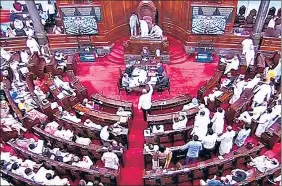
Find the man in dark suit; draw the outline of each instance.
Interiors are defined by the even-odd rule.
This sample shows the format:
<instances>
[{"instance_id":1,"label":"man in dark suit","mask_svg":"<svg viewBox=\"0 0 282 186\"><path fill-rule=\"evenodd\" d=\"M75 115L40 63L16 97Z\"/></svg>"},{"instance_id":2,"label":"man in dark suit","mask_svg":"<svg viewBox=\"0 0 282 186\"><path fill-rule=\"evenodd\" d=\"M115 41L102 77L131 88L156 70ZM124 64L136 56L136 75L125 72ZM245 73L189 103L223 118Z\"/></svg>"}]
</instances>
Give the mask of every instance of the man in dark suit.
<instances>
[{"instance_id":1,"label":"man in dark suit","mask_svg":"<svg viewBox=\"0 0 282 186\"><path fill-rule=\"evenodd\" d=\"M157 71L157 76L162 76L164 72L164 69L161 63L158 63L157 66L156 73Z\"/></svg>"},{"instance_id":2,"label":"man in dark suit","mask_svg":"<svg viewBox=\"0 0 282 186\"><path fill-rule=\"evenodd\" d=\"M156 83L156 87L157 91L161 91L162 87L167 87L169 83L169 80L167 76L165 75L158 77L158 79Z\"/></svg>"}]
</instances>

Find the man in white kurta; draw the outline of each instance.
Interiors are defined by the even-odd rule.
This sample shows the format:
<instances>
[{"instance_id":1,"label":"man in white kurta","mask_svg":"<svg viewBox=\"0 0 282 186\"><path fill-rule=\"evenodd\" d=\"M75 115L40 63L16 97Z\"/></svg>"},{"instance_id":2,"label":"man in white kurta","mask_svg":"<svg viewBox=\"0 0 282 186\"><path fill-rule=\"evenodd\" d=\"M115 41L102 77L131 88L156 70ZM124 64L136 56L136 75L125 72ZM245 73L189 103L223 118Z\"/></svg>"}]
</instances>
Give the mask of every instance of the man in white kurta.
<instances>
[{"instance_id":1,"label":"man in white kurta","mask_svg":"<svg viewBox=\"0 0 282 186\"><path fill-rule=\"evenodd\" d=\"M149 32L149 28L148 23L144 20L139 20L141 32L141 37L147 37Z\"/></svg>"},{"instance_id":2,"label":"man in white kurta","mask_svg":"<svg viewBox=\"0 0 282 186\"><path fill-rule=\"evenodd\" d=\"M257 137L261 137L261 134L266 131L268 127L271 120L271 115L272 109L268 108L270 109L267 109L267 112L266 112L260 116L259 120L258 121L257 120L258 124L255 134Z\"/></svg>"},{"instance_id":3,"label":"man in white kurta","mask_svg":"<svg viewBox=\"0 0 282 186\"><path fill-rule=\"evenodd\" d=\"M131 32L131 36L137 36L137 27L139 19L138 18L136 14L132 14L129 21L130 28Z\"/></svg>"},{"instance_id":4,"label":"man in white kurta","mask_svg":"<svg viewBox=\"0 0 282 186\"><path fill-rule=\"evenodd\" d=\"M253 89L261 80L261 75L259 74L257 74L254 78L248 81L245 86L244 89Z\"/></svg>"},{"instance_id":5,"label":"man in white kurta","mask_svg":"<svg viewBox=\"0 0 282 186\"><path fill-rule=\"evenodd\" d=\"M200 113L202 111L206 112L205 113L205 115L210 116L210 110L203 104L202 104L197 108L199 108L199 112L198 113Z\"/></svg>"},{"instance_id":6,"label":"man in white kurta","mask_svg":"<svg viewBox=\"0 0 282 186\"><path fill-rule=\"evenodd\" d=\"M15 81L20 82L20 77L18 69L19 65L19 62L17 61L13 61L10 63L10 67L13 72L14 76L14 80L17 80Z\"/></svg>"},{"instance_id":7,"label":"man in white kurta","mask_svg":"<svg viewBox=\"0 0 282 186\"><path fill-rule=\"evenodd\" d=\"M266 101L269 101L270 97L272 93L272 89L270 85L268 84L263 84L261 85L254 90L255 95L254 96L252 104L252 108L253 108L258 105L261 105L265 100L266 98Z\"/></svg>"},{"instance_id":8,"label":"man in white kurta","mask_svg":"<svg viewBox=\"0 0 282 186\"><path fill-rule=\"evenodd\" d=\"M152 37L161 38L162 40L163 36L163 31L162 30L158 25L154 24L150 32L150 36Z\"/></svg>"},{"instance_id":9,"label":"man in white kurta","mask_svg":"<svg viewBox=\"0 0 282 186\"><path fill-rule=\"evenodd\" d=\"M40 101L45 100L47 97L45 93L37 86L35 86L34 89L34 93L38 98Z\"/></svg>"},{"instance_id":10,"label":"man in white kurta","mask_svg":"<svg viewBox=\"0 0 282 186\"><path fill-rule=\"evenodd\" d=\"M87 156L83 156L83 160L78 162L73 162L72 165L87 169L91 169L90 168L93 164L92 160Z\"/></svg>"},{"instance_id":11,"label":"man in white kurta","mask_svg":"<svg viewBox=\"0 0 282 186\"><path fill-rule=\"evenodd\" d=\"M227 131L219 137L217 141L221 142L219 148L219 153L221 156L230 152L232 148L233 143L233 139L235 135L235 131L233 131L231 126L228 126L227 129Z\"/></svg>"},{"instance_id":12,"label":"man in white kurta","mask_svg":"<svg viewBox=\"0 0 282 186\"><path fill-rule=\"evenodd\" d=\"M30 145L29 144L28 150L34 153L38 154L42 154L44 145L44 141L42 140L38 140L38 141Z\"/></svg>"},{"instance_id":13,"label":"man in white kurta","mask_svg":"<svg viewBox=\"0 0 282 186\"><path fill-rule=\"evenodd\" d=\"M41 167L36 174L36 176L34 176L34 181L38 183L42 183L44 184L49 181L47 179L46 177L46 173L47 175L48 173L52 175L50 176L54 176L54 171L52 170L48 170L43 167Z\"/></svg>"},{"instance_id":14,"label":"man in white kurta","mask_svg":"<svg viewBox=\"0 0 282 186\"><path fill-rule=\"evenodd\" d=\"M215 87L212 92L212 93L207 96L204 97L205 105L206 105L209 103L206 101L211 100L209 101L214 102L216 98L217 98L223 94L223 92L217 89L219 88Z\"/></svg>"},{"instance_id":15,"label":"man in white kurta","mask_svg":"<svg viewBox=\"0 0 282 186\"><path fill-rule=\"evenodd\" d=\"M191 133L192 135L196 135L200 138L198 139L201 140L206 136L208 128L208 126L210 123L210 119L209 115L207 115L204 111L200 111L196 116L195 118L194 127Z\"/></svg>"},{"instance_id":16,"label":"man in white kurta","mask_svg":"<svg viewBox=\"0 0 282 186\"><path fill-rule=\"evenodd\" d=\"M38 52L39 56L41 54L40 51L40 47L36 40L34 38L30 37L29 36L26 42L27 47L30 49L32 55L34 52Z\"/></svg>"},{"instance_id":17,"label":"man in white kurta","mask_svg":"<svg viewBox=\"0 0 282 186\"><path fill-rule=\"evenodd\" d=\"M267 102L264 102L263 105L255 107L254 107L253 111L245 111L241 114L240 115L238 118L238 120L242 121L246 123L251 124L252 119L257 120L261 115L263 113L267 110Z\"/></svg>"},{"instance_id":18,"label":"man in white kurta","mask_svg":"<svg viewBox=\"0 0 282 186\"><path fill-rule=\"evenodd\" d=\"M86 119L84 123L84 125L90 127L94 128L98 130L101 130L102 128L102 126L98 124L96 124L89 119Z\"/></svg>"},{"instance_id":19,"label":"man in white kurta","mask_svg":"<svg viewBox=\"0 0 282 186\"><path fill-rule=\"evenodd\" d=\"M254 65L254 59L255 53L252 39L248 38L246 40L245 38L242 42L242 46L243 50L242 54L245 55L247 66L248 67L250 65Z\"/></svg>"},{"instance_id":20,"label":"man in white kurta","mask_svg":"<svg viewBox=\"0 0 282 186\"><path fill-rule=\"evenodd\" d=\"M28 64L29 60L29 54L27 53L28 52L23 49L20 53L21 61L26 64Z\"/></svg>"},{"instance_id":21,"label":"man in white kurta","mask_svg":"<svg viewBox=\"0 0 282 186\"><path fill-rule=\"evenodd\" d=\"M232 69L234 70L238 70L239 66L240 63L237 55L236 55L230 60L226 60L223 58L221 59L224 59L220 62L222 62L226 63L226 67L224 73L225 74L229 73Z\"/></svg>"},{"instance_id":22,"label":"man in white kurta","mask_svg":"<svg viewBox=\"0 0 282 186\"><path fill-rule=\"evenodd\" d=\"M178 119L176 122L175 115L173 115L173 123L172 127L174 131L175 130L186 128L186 127L188 120L187 116L183 114L185 113L181 112L180 111Z\"/></svg>"},{"instance_id":23,"label":"man in white kurta","mask_svg":"<svg viewBox=\"0 0 282 186\"><path fill-rule=\"evenodd\" d=\"M211 121L213 124L212 123L212 128L215 134L216 133L218 135L222 133L223 133L224 123L225 112L222 108L218 108L216 113L214 115Z\"/></svg>"},{"instance_id":24,"label":"man in white kurta","mask_svg":"<svg viewBox=\"0 0 282 186\"><path fill-rule=\"evenodd\" d=\"M104 164L106 168L115 169L116 171L119 167L119 160L116 154L114 153L109 149L109 152L105 152L101 158L101 159Z\"/></svg>"},{"instance_id":25,"label":"man in white kurta","mask_svg":"<svg viewBox=\"0 0 282 186\"><path fill-rule=\"evenodd\" d=\"M10 60L12 55L3 48L1 47L0 49L1 53L1 57L5 59L7 61L9 61Z\"/></svg>"},{"instance_id":26,"label":"man in white kurta","mask_svg":"<svg viewBox=\"0 0 282 186\"><path fill-rule=\"evenodd\" d=\"M273 29L274 29L275 25L275 19L273 18L271 19L270 20L267 27Z\"/></svg>"},{"instance_id":27,"label":"man in white kurta","mask_svg":"<svg viewBox=\"0 0 282 186\"><path fill-rule=\"evenodd\" d=\"M255 158L251 158L252 161L248 164L250 164L250 166L256 167L258 171L263 172L263 173L271 170L279 166L279 163L277 159L273 158L274 159L270 159L266 156L264 155L260 155L262 156L259 156Z\"/></svg>"},{"instance_id":28,"label":"man in white kurta","mask_svg":"<svg viewBox=\"0 0 282 186\"><path fill-rule=\"evenodd\" d=\"M235 103L240 97L243 91L243 89L246 83L243 79L239 79L238 81L234 86L233 95L229 102L231 104Z\"/></svg>"}]
</instances>

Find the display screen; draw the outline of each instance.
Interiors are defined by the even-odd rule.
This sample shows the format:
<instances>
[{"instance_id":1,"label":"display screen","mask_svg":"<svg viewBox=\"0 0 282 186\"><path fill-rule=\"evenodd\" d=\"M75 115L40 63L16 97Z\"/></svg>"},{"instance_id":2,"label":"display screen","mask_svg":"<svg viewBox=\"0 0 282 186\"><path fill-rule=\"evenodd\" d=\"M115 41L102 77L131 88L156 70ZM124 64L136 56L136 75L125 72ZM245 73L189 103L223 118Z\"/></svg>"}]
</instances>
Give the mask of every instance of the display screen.
<instances>
[{"instance_id":1,"label":"display screen","mask_svg":"<svg viewBox=\"0 0 282 186\"><path fill-rule=\"evenodd\" d=\"M101 7L96 7L89 6L85 7L65 7L61 8L61 9L65 31L67 34L74 35L91 35L98 34L98 26L97 22L102 20L101 19Z\"/></svg>"},{"instance_id":2,"label":"display screen","mask_svg":"<svg viewBox=\"0 0 282 186\"><path fill-rule=\"evenodd\" d=\"M210 34L217 35L224 34L226 25L226 20L225 16L206 16L196 15L198 16L193 16L192 21L192 33L197 34Z\"/></svg>"}]
</instances>

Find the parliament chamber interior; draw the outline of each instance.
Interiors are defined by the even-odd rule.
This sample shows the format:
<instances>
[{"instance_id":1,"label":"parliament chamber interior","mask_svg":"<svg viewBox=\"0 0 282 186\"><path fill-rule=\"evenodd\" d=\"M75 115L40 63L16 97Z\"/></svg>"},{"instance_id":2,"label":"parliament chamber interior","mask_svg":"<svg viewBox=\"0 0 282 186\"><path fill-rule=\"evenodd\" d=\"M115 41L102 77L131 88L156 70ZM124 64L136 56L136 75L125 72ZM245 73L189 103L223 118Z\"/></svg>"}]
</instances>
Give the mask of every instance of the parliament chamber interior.
<instances>
[{"instance_id":1,"label":"parliament chamber interior","mask_svg":"<svg viewBox=\"0 0 282 186\"><path fill-rule=\"evenodd\" d=\"M118 1L102 0L13 0L1 2L1 30L0 34L1 50L0 98L1 102L1 133L0 137L1 149L1 185L60 185L83 186L89 185L110 186L136 185L153 186L169 185L186 186L216 186L231 185L256 186L281 185L281 52L281 2L274 0L142 0Z\"/></svg>"}]
</instances>

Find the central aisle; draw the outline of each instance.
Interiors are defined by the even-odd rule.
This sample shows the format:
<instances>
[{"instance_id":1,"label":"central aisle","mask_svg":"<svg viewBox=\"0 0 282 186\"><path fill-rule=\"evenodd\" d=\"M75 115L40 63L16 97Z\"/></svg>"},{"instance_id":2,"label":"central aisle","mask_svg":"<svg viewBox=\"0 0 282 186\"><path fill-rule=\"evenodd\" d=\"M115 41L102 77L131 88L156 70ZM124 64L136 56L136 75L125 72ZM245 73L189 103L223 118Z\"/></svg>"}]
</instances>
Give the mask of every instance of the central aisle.
<instances>
[{"instance_id":1,"label":"central aisle","mask_svg":"<svg viewBox=\"0 0 282 186\"><path fill-rule=\"evenodd\" d=\"M88 94L91 95L98 92L98 93L103 94L107 97L130 101L134 103L134 118L130 127L129 138L129 148L126 152L125 159L125 167L121 169L121 180L120 185L143 185L142 177L144 168L143 148L144 142L143 130L147 127L147 123L143 122L142 112L137 109L138 100L140 95L133 93L127 96L125 92L121 92L121 95L118 95L117 85L119 73L119 68L123 69L125 68L125 64L121 62L113 62L106 57L101 59L100 59L94 63L79 63L78 68L77 75L82 84L88 89ZM165 65L166 70L171 82L171 95L169 95L167 91L161 94L154 92L152 100L164 99L174 97L182 93L188 93L193 96L196 96L199 87L214 74L217 64L215 63L207 64L203 63L187 62L188 58L181 47L179 41L170 39L170 53L174 59L169 65ZM121 49L121 41L117 41L114 47L119 51L117 53L121 56L123 55ZM176 57L181 54L180 58ZM173 56L174 52L176 56Z\"/></svg>"}]
</instances>

